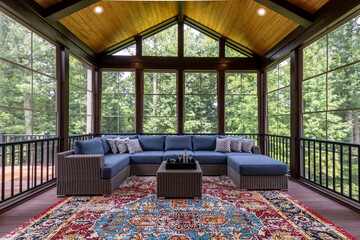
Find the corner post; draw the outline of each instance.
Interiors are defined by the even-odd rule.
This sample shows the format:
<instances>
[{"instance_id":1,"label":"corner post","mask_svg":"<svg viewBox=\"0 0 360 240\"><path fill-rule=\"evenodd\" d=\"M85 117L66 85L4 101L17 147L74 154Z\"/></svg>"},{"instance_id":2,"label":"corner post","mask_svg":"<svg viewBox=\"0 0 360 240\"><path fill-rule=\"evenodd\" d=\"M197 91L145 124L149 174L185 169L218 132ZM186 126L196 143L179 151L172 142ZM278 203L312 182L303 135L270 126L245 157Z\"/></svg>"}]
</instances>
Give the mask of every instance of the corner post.
<instances>
[{"instance_id":1,"label":"corner post","mask_svg":"<svg viewBox=\"0 0 360 240\"><path fill-rule=\"evenodd\" d=\"M300 174L301 164L301 149L299 137L300 138L302 134L302 84L301 80L302 78L301 73L302 65L301 57L302 59L301 53L298 48L290 52L291 70L291 81L290 85L291 103L291 128L290 137L290 167L291 177L299 178Z\"/></svg>"},{"instance_id":2,"label":"corner post","mask_svg":"<svg viewBox=\"0 0 360 240\"><path fill-rule=\"evenodd\" d=\"M257 92L258 96L258 130L259 134L258 139L258 143L260 147L261 151L261 153L266 155L267 151L265 141L265 135L267 131L266 126L267 100L267 82L266 73L264 70L260 71L259 71L257 76L258 86Z\"/></svg>"},{"instance_id":3,"label":"corner post","mask_svg":"<svg viewBox=\"0 0 360 240\"><path fill-rule=\"evenodd\" d=\"M57 107L58 111L57 132L58 136L64 138L60 142L60 152L67 151L69 147L68 145L69 141L69 49L63 46L57 48L57 91Z\"/></svg>"}]
</instances>

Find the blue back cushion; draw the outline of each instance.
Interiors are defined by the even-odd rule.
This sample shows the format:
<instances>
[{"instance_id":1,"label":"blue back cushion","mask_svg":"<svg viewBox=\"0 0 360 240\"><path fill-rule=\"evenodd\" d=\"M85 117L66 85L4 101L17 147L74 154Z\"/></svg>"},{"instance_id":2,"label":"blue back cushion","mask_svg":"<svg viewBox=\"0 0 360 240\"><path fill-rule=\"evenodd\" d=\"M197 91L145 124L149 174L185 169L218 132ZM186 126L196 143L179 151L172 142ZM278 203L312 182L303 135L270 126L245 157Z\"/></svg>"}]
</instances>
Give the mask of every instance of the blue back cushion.
<instances>
[{"instance_id":1,"label":"blue back cushion","mask_svg":"<svg viewBox=\"0 0 360 240\"><path fill-rule=\"evenodd\" d=\"M143 136L139 135L138 138L140 142L141 146L144 151L162 151L164 150L164 146L165 136Z\"/></svg>"},{"instance_id":2,"label":"blue back cushion","mask_svg":"<svg viewBox=\"0 0 360 240\"><path fill-rule=\"evenodd\" d=\"M137 135L122 136L112 135L108 135L106 136L98 138L102 141L103 148L104 150L104 154L109 153L110 151L110 147L107 141L107 139L112 139L120 137L121 138L125 138L129 137L129 139L133 139L137 138Z\"/></svg>"},{"instance_id":3,"label":"blue back cushion","mask_svg":"<svg viewBox=\"0 0 360 240\"><path fill-rule=\"evenodd\" d=\"M104 150L102 142L99 138L96 138L94 139L82 141L76 140L74 142L74 153L77 154L104 154Z\"/></svg>"},{"instance_id":4,"label":"blue back cushion","mask_svg":"<svg viewBox=\"0 0 360 240\"><path fill-rule=\"evenodd\" d=\"M246 136L244 135L240 135L242 136L220 136L220 138L225 138L229 137L234 138L239 138L246 139Z\"/></svg>"},{"instance_id":5,"label":"blue back cushion","mask_svg":"<svg viewBox=\"0 0 360 240\"><path fill-rule=\"evenodd\" d=\"M193 149L194 151L205 150L210 150L214 151L216 147L216 139L218 136L219 135L215 135L213 136L193 136Z\"/></svg>"},{"instance_id":6,"label":"blue back cushion","mask_svg":"<svg viewBox=\"0 0 360 240\"><path fill-rule=\"evenodd\" d=\"M192 143L191 139L192 137L191 135L187 135L185 136L166 136L165 141L165 151L172 150L182 150L186 149L188 150L192 150Z\"/></svg>"}]
</instances>

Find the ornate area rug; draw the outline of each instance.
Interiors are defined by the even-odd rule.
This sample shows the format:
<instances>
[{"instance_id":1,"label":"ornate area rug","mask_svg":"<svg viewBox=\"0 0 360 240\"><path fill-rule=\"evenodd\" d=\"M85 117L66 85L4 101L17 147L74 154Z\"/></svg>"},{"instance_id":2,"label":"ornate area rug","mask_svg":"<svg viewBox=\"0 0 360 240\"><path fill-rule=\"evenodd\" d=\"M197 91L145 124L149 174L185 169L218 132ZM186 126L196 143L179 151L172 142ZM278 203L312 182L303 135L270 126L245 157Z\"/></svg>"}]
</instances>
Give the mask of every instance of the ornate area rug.
<instances>
[{"instance_id":1,"label":"ornate area rug","mask_svg":"<svg viewBox=\"0 0 360 240\"><path fill-rule=\"evenodd\" d=\"M191 239L356 239L351 236L294 199L282 191L241 191L234 186L228 177L203 177L203 199L157 199L156 194L156 177L130 177L111 195L88 197L69 197L65 198L41 214L7 235L3 239L172 239L176 240Z\"/></svg>"}]
</instances>

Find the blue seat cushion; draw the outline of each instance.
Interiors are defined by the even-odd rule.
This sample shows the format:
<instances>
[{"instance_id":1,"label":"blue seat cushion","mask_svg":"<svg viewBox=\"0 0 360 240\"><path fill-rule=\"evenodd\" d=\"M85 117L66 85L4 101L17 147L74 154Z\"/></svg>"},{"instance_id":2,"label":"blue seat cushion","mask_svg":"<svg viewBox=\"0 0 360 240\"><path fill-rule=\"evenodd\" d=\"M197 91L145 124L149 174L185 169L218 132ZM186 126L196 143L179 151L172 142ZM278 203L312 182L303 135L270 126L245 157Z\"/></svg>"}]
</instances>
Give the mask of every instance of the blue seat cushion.
<instances>
[{"instance_id":1,"label":"blue seat cushion","mask_svg":"<svg viewBox=\"0 0 360 240\"><path fill-rule=\"evenodd\" d=\"M163 151L164 149L165 136L143 136L139 135L138 138L140 142L141 146L144 151Z\"/></svg>"},{"instance_id":2,"label":"blue seat cushion","mask_svg":"<svg viewBox=\"0 0 360 240\"><path fill-rule=\"evenodd\" d=\"M214 151L216 147L216 138L220 136L216 135L212 135L214 136L193 136L193 149L194 151L203 150L207 150Z\"/></svg>"},{"instance_id":3,"label":"blue seat cushion","mask_svg":"<svg viewBox=\"0 0 360 240\"><path fill-rule=\"evenodd\" d=\"M195 159L197 161L201 164L226 164L227 162L227 156L224 154L220 152L210 151L194 151Z\"/></svg>"},{"instance_id":4,"label":"blue seat cushion","mask_svg":"<svg viewBox=\"0 0 360 240\"><path fill-rule=\"evenodd\" d=\"M227 153L222 153L229 157L230 156L251 156L255 155L253 153L239 152L231 152Z\"/></svg>"},{"instance_id":5,"label":"blue seat cushion","mask_svg":"<svg viewBox=\"0 0 360 240\"><path fill-rule=\"evenodd\" d=\"M179 154L184 154L184 150L168 150L170 151L165 151L163 155L163 161L167 161L167 159L171 158L175 155L176 159L177 158ZM194 152L190 150L187 150L187 154L190 155L192 155L194 158Z\"/></svg>"},{"instance_id":6,"label":"blue seat cushion","mask_svg":"<svg viewBox=\"0 0 360 240\"><path fill-rule=\"evenodd\" d=\"M191 135L187 135L185 136L166 136L165 141L165 151L172 150L182 150L186 149L188 150L192 150L192 137Z\"/></svg>"},{"instance_id":7,"label":"blue seat cushion","mask_svg":"<svg viewBox=\"0 0 360 240\"><path fill-rule=\"evenodd\" d=\"M131 164L159 164L162 162L163 154L165 152L161 151L143 151L145 152L141 152L131 155Z\"/></svg>"},{"instance_id":8,"label":"blue seat cushion","mask_svg":"<svg viewBox=\"0 0 360 240\"><path fill-rule=\"evenodd\" d=\"M104 154L104 150L103 145L101 140L97 138L94 139L81 141L79 140L75 140L74 143L74 153L77 154Z\"/></svg>"},{"instance_id":9,"label":"blue seat cushion","mask_svg":"<svg viewBox=\"0 0 360 240\"><path fill-rule=\"evenodd\" d=\"M267 175L282 175L287 174L288 170L287 164L281 162L269 157L263 155L257 154L252 154L252 156L228 156L228 165L236 171L240 175L248 176Z\"/></svg>"},{"instance_id":10,"label":"blue seat cushion","mask_svg":"<svg viewBox=\"0 0 360 240\"><path fill-rule=\"evenodd\" d=\"M101 178L108 179L109 179L113 177L127 166L130 164L130 154L126 153L128 154L108 154L104 155L105 166L101 168Z\"/></svg>"}]
</instances>

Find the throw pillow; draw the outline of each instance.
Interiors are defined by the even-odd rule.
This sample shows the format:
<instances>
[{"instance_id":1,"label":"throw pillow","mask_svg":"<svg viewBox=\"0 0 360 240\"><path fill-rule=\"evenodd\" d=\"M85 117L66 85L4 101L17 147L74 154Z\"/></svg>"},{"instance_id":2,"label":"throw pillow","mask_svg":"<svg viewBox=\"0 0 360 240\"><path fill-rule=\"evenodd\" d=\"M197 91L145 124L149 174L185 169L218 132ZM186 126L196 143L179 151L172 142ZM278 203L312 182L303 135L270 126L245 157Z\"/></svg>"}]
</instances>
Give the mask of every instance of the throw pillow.
<instances>
[{"instance_id":1,"label":"throw pillow","mask_svg":"<svg viewBox=\"0 0 360 240\"><path fill-rule=\"evenodd\" d=\"M243 152L251 153L251 151L255 141L255 139L242 139L241 148Z\"/></svg>"},{"instance_id":2,"label":"throw pillow","mask_svg":"<svg viewBox=\"0 0 360 240\"><path fill-rule=\"evenodd\" d=\"M230 144L231 153L232 152L241 152L242 150L242 140L245 140L241 138L229 138L231 139Z\"/></svg>"},{"instance_id":3,"label":"throw pillow","mask_svg":"<svg viewBox=\"0 0 360 240\"><path fill-rule=\"evenodd\" d=\"M124 138L126 139L121 139L115 142L120 154L122 154L128 152L128 149L126 144L126 140L129 140L129 138Z\"/></svg>"},{"instance_id":4,"label":"throw pillow","mask_svg":"<svg viewBox=\"0 0 360 240\"><path fill-rule=\"evenodd\" d=\"M218 152L231 152L230 144L231 140L230 138L223 138L225 139L216 138L216 147L215 151Z\"/></svg>"},{"instance_id":5,"label":"throw pillow","mask_svg":"<svg viewBox=\"0 0 360 240\"><path fill-rule=\"evenodd\" d=\"M119 138L116 138L112 139L107 139L107 141L110 147L112 153L115 154L118 152L118 148L116 144L117 141L122 140Z\"/></svg>"},{"instance_id":6,"label":"throw pillow","mask_svg":"<svg viewBox=\"0 0 360 240\"><path fill-rule=\"evenodd\" d=\"M130 154L134 154L139 152L143 152L142 148L141 147L138 139L128 139L130 140L126 140L126 144Z\"/></svg>"}]
</instances>

